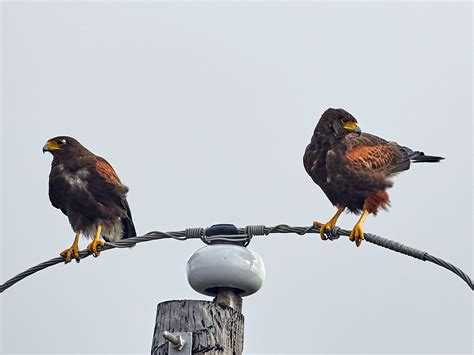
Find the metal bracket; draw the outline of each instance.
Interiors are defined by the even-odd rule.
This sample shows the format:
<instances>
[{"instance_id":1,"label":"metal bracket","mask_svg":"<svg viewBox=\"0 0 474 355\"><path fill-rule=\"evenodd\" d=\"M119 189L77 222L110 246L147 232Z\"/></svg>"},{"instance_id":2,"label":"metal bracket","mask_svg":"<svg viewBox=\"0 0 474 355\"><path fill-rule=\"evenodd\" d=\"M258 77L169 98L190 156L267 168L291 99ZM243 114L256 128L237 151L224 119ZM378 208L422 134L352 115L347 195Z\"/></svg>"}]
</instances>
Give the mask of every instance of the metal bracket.
<instances>
[{"instance_id":1,"label":"metal bracket","mask_svg":"<svg viewBox=\"0 0 474 355\"><path fill-rule=\"evenodd\" d=\"M171 333L164 330L163 337L169 342L168 347L168 355L192 355L192 332L179 332Z\"/></svg>"}]
</instances>

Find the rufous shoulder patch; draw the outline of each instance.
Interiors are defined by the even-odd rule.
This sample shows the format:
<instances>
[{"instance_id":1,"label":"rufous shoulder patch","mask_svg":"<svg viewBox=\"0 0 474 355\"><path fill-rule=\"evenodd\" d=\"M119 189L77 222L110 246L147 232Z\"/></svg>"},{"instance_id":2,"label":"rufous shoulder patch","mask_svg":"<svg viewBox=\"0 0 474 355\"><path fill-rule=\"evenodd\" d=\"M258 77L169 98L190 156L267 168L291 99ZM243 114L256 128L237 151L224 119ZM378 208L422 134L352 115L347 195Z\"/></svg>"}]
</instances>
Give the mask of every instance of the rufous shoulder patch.
<instances>
[{"instance_id":1,"label":"rufous shoulder patch","mask_svg":"<svg viewBox=\"0 0 474 355\"><path fill-rule=\"evenodd\" d=\"M346 152L346 157L350 160L363 159L370 156L376 156L380 154L384 154L391 153L386 151L385 146L378 145L376 146L357 146L351 149Z\"/></svg>"},{"instance_id":2,"label":"rufous shoulder patch","mask_svg":"<svg viewBox=\"0 0 474 355\"><path fill-rule=\"evenodd\" d=\"M372 171L377 170L384 169L392 165L394 156L393 148L388 145L377 145L375 146L358 146L351 149L346 152L346 158L353 164L363 166L367 169Z\"/></svg>"},{"instance_id":3,"label":"rufous shoulder patch","mask_svg":"<svg viewBox=\"0 0 474 355\"><path fill-rule=\"evenodd\" d=\"M122 184L118 176L110 164L105 160L101 158L97 158L96 163L96 167L98 174L102 176L107 182L117 186L121 186Z\"/></svg>"}]
</instances>

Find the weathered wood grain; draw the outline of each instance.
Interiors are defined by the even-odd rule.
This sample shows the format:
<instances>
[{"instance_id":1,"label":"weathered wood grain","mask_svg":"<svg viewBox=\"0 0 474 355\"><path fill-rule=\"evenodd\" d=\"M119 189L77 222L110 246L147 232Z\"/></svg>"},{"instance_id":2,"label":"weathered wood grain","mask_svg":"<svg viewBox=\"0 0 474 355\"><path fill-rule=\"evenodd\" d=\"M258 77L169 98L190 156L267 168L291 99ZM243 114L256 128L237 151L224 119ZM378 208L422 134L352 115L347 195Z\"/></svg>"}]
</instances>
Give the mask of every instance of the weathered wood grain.
<instances>
[{"instance_id":1,"label":"weathered wood grain","mask_svg":"<svg viewBox=\"0 0 474 355\"><path fill-rule=\"evenodd\" d=\"M156 355L168 355L168 343L162 336L163 331L176 332L193 332L193 354L206 355L214 354L223 355L241 355L243 350L244 330L244 316L239 312L229 307L223 305L219 305L208 301L186 300L178 300L174 301L169 301L158 304L157 309L156 321L153 338L151 354Z\"/></svg>"}]
</instances>

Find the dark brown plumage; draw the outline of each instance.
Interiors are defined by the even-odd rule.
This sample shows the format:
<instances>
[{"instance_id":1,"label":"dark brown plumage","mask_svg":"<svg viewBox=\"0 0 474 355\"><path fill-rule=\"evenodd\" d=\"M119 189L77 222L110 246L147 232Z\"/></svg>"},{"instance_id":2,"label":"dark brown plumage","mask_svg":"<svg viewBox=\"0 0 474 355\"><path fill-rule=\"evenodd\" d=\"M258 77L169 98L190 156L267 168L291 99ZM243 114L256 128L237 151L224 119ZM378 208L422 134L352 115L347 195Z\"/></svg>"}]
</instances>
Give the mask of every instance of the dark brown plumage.
<instances>
[{"instance_id":1,"label":"dark brown plumage","mask_svg":"<svg viewBox=\"0 0 474 355\"><path fill-rule=\"evenodd\" d=\"M305 169L315 183L319 185L333 205L338 207L338 213L327 223L314 222L320 229L323 240L325 230L333 227L339 216L346 208L350 211L359 214L362 210L362 216L352 231L350 238L359 246L363 238L362 224L369 213L376 214L380 208L386 209L389 204L389 199L386 189L390 188L393 184L390 178L400 172L409 169L411 162L438 162L443 158L435 156L426 156L423 152L415 151L408 148L367 133L361 133L356 120L350 113L342 109L334 109L330 108L324 112L315 129L310 143L306 148L303 160Z\"/></svg>"},{"instance_id":2,"label":"dark brown plumage","mask_svg":"<svg viewBox=\"0 0 474 355\"><path fill-rule=\"evenodd\" d=\"M79 234L94 238L87 248L97 257L100 253L96 247L104 245L101 236L108 241L113 241L136 236L135 230L130 209L126 199L127 187L123 185L113 168L106 160L90 152L72 137L61 136L50 139L43 148L43 152L50 152L53 156L52 166L49 178L49 195L52 205L62 211L68 218L72 228L76 234L73 245L60 254L66 258L66 262L70 262L72 255L79 261L78 246Z\"/></svg>"}]
</instances>

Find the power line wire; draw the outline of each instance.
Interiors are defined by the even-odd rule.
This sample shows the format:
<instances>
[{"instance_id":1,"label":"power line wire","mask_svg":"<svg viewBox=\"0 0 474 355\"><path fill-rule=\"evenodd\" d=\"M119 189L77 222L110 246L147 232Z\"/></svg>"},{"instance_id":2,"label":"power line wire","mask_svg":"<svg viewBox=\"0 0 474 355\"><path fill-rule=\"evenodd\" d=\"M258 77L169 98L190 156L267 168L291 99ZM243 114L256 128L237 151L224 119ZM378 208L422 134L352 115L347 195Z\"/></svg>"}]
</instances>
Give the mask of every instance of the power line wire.
<instances>
[{"instance_id":1,"label":"power line wire","mask_svg":"<svg viewBox=\"0 0 474 355\"><path fill-rule=\"evenodd\" d=\"M226 235L206 236L206 229L202 228L190 228L180 231L169 232L153 231L141 236L129 238L114 242L106 242L104 246L100 251L105 251L116 248L127 248L132 247L139 243L163 239L174 239L180 241L184 241L190 239L201 239L204 243L209 244L220 241L226 241L241 242L246 246L254 236L265 236L271 234L293 234L304 235L310 233L319 233L319 227L294 227L284 224L280 224L273 227L268 227L261 225L254 225L243 228L237 228L238 234L233 236ZM449 263L428 253L382 237L365 232L364 237L367 242L413 257L419 260L431 262L444 268L459 276L474 291L474 284L470 277L460 269ZM37 272L49 267L65 261L65 257L57 257L32 267L15 276L0 286L0 293L1 293L23 279ZM337 226L325 232L329 240L333 240L337 239L341 236L350 236L350 231L342 229ZM86 249L79 252L79 258L83 259L91 255Z\"/></svg>"}]
</instances>

